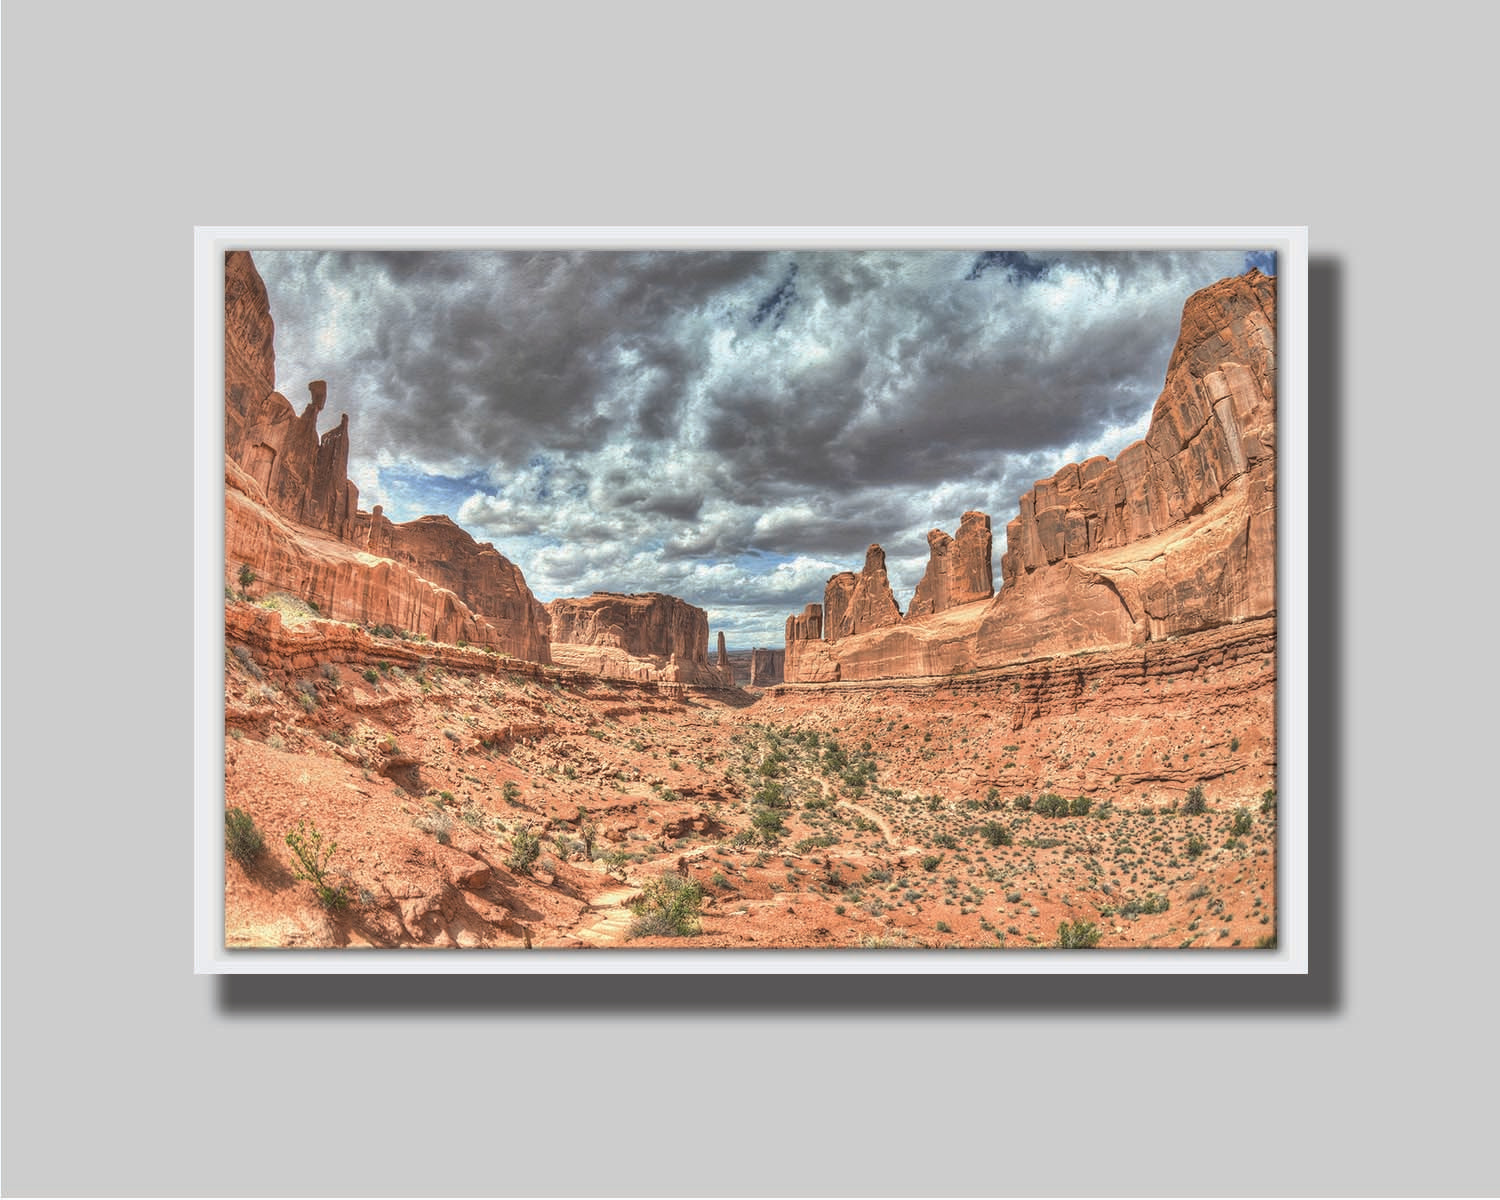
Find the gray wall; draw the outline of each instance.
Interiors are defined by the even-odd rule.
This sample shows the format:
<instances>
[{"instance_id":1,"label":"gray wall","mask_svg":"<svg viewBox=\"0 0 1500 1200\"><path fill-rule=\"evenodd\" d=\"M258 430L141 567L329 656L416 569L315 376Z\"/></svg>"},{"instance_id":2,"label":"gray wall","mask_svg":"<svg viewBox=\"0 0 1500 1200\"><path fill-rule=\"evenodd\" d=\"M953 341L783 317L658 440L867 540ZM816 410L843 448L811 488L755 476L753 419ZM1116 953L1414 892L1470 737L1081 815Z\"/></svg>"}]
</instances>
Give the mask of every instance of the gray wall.
<instances>
[{"instance_id":1,"label":"gray wall","mask_svg":"<svg viewBox=\"0 0 1500 1200\"><path fill-rule=\"evenodd\" d=\"M1493 735L1492 650L1473 630L1494 606L1479 571L1488 510L1474 493L1496 431L1468 411L1493 399L1488 330L1489 67L1462 5L1429 4L1399 21L1361 12L1357 31L1300 7L1117 6L1085 12L1015 7L619 5L554 15L544 6L287 5L53 5L13 0L4 9L4 1190L6 1194L935 1193L1491 1193L1500 1179L1485 1157L1496 1039L1481 971L1493 953L1494 783L1478 761ZM1313 249L1313 779L1314 973L1308 980L1046 979L464 980L215 980L191 975L191 227L196 224L1306 224Z\"/></svg>"}]
</instances>

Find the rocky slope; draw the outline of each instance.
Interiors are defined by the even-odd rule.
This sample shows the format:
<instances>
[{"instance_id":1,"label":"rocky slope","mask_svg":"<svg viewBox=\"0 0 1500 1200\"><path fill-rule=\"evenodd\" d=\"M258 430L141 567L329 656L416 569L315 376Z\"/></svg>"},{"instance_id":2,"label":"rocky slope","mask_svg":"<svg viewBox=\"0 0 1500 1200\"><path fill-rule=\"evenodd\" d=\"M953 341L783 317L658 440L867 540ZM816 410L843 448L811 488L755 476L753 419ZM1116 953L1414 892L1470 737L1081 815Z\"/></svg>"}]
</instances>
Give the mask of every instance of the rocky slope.
<instances>
[{"instance_id":1,"label":"rocky slope","mask_svg":"<svg viewBox=\"0 0 1500 1200\"><path fill-rule=\"evenodd\" d=\"M883 556L872 546L860 577L847 573L830 580L822 613L813 605L788 621L786 679L792 683L925 676L986 669L1040 657L1142 644L1275 614L1275 281L1253 271L1212 285L1190 297L1147 435L1111 461L1100 456L1066 467L1022 496L1017 517L1008 523L1002 589L989 604L964 603L983 588L981 514L966 514L957 539L929 536L933 560L905 619L890 617L895 604L874 606L867 620L851 615L857 590L878 591L871 565L884 577Z\"/></svg>"},{"instance_id":2,"label":"rocky slope","mask_svg":"<svg viewBox=\"0 0 1500 1200\"><path fill-rule=\"evenodd\" d=\"M328 398L325 381L310 383L311 399L301 414L275 389L274 326L264 285L248 252L229 252L225 265L226 585L251 592L287 591L345 622L391 625L438 641L469 641L534 661L549 662L546 612L527 587L521 572L489 543L478 543L445 516L433 516L398 525L387 520L378 504L371 513L358 509L358 488L347 477L349 438L347 413L336 427L319 436L316 425Z\"/></svg>"}]
</instances>

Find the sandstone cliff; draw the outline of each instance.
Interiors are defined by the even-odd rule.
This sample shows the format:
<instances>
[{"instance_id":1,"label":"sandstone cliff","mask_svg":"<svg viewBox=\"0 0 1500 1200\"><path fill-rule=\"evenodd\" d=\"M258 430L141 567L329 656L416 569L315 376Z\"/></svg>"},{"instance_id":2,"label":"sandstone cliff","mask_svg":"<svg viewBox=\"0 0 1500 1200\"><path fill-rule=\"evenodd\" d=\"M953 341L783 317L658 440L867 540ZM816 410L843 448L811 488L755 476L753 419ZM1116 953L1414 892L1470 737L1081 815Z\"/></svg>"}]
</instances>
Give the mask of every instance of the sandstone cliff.
<instances>
[{"instance_id":1,"label":"sandstone cliff","mask_svg":"<svg viewBox=\"0 0 1500 1200\"><path fill-rule=\"evenodd\" d=\"M783 683L784 677L785 651L781 649L755 648L751 653L749 683L756 687L768 687Z\"/></svg>"},{"instance_id":2,"label":"sandstone cliff","mask_svg":"<svg viewBox=\"0 0 1500 1200\"><path fill-rule=\"evenodd\" d=\"M844 572L831 577L825 589L823 634L829 641L899 623L901 615L888 580L883 549L876 543L868 547L864 566L858 574Z\"/></svg>"},{"instance_id":3,"label":"sandstone cliff","mask_svg":"<svg viewBox=\"0 0 1500 1200\"><path fill-rule=\"evenodd\" d=\"M989 599L994 595L992 565L992 538L990 517L980 511L964 512L956 537L951 537L942 530L934 529L927 535L930 556L928 566L907 610L907 620L944 611L953 607Z\"/></svg>"},{"instance_id":4,"label":"sandstone cliff","mask_svg":"<svg viewBox=\"0 0 1500 1200\"><path fill-rule=\"evenodd\" d=\"M662 681L709 687L730 686L732 679L727 671L711 665L707 661L708 625L707 612L676 597L659 593L635 595L597 592L587 597L556 599L545 606L551 622L551 649L554 661L602 675L646 681Z\"/></svg>"},{"instance_id":5,"label":"sandstone cliff","mask_svg":"<svg viewBox=\"0 0 1500 1200\"><path fill-rule=\"evenodd\" d=\"M347 477L349 446L348 417L319 437L316 424L328 398L325 381L310 383L310 400L300 416L275 388L274 326L264 285L248 252L229 252L225 268L226 582L235 583L243 566L257 577L259 590L283 590L312 601L327 615L357 623L388 624L443 641L466 640L534 661L549 662L546 612L529 591L520 570L487 543L479 544L447 517L433 516L395 526L377 505L371 514L357 509L358 490Z\"/></svg>"},{"instance_id":6,"label":"sandstone cliff","mask_svg":"<svg viewBox=\"0 0 1500 1200\"><path fill-rule=\"evenodd\" d=\"M958 673L1056 655L1142 644L1275 614L1275 280L1253 271L1196 292L1185 304L1180 333L1145 438L1123 450L1114 462L1100 456L1064 468L1022 496L1018 515L1008 523L1002 589L988 605L955 600L955 578L966 588L978 577L956 563L977 563L978 514L966 514L957 539L929 535L932 560L905 621L874 622L858 629L848 616L859 577L846 573L830 581L821 615L814 604L787 624L786 678L790 682L820 682Z\"/></svg>"}]
</instances>

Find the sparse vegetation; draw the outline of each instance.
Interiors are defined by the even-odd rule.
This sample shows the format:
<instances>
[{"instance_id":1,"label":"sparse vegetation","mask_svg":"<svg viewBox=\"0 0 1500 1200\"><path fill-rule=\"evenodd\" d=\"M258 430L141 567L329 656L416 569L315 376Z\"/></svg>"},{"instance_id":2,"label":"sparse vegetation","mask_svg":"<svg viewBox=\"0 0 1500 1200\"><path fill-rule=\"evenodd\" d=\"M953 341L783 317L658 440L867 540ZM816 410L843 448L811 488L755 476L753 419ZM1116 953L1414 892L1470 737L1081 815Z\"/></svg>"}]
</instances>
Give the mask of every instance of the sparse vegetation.
<instances>
[{"instance_id":1,"label":"sparse vegetation","mask_svg":"<svg viewBox=\"0 0 1500 1200\"><path fill-rule=\"evenodd\" d=\"M1058 928L1056 947L1065 949L1096 948L1102 935L1094 923L1080 919L1072 922L1063 921Z\"/></svg>"},{"instance_id":2,"label":"sparse vegetation","mask_svg":"<svg viewBox=\"0 0 1500 1200\"><path fill-rule=\"evenodd\" d=\"M225 843L227 852L243 865L247 866L254 862L264 850L264 839L250 815L237 807L230 807L225 813Z\"/></svg>"},{"instance_id":3,"label":"sparse vegetation","mask_svg":"<svg viewBox=\"0 0 1500 1200\"><path fill-rule=\"evenodd\" d=\"M700 932L701 926L699 915L702 899L701 887L694 881L671 873L647 881L639 898L630 905L635 917L629 929L629 937L678 937L691 936Z\"/></svg>"},{"instance_id":4,"label":"sparse vegetation","mask_svg":"<svg viewBox=\"0 0 1500 1200\"><path fill-rule=\"evenodd\" d=\"M285 839L297 862L293 872L294 878L312 883L319 902L326 910L334 911L346 907L350 901L345 887L330 884L327 877L327 867L337 848L337 842L330 842L324 848L324 835L314 826L299 820L296 830L287 832Z\"/></svg>"},{"instance_id":5,"label":"sparse vegetation","mask_svg":"<svg viewBox=\"0 0 1500 1200\"><path fill-rule=\"evenodd\" d=\"M1178 809L1184 815L1201 815L1207 811L1206 799L1203 787L1195 784L1188 792L1186 797Z\"/></svg>"},{"instance_id":6,"label":"sparse vegetation","mask_svg":"<svg viewBox=\"0 0 1500 1200\"><path fill-rule=\"evenodd\" d=\"M512 837L511 853L506 860L506 865L517 873L528 876L532 874L533 866L540 855L540 837L526 829L517 829Z\"/></svg>"}]
</instances>

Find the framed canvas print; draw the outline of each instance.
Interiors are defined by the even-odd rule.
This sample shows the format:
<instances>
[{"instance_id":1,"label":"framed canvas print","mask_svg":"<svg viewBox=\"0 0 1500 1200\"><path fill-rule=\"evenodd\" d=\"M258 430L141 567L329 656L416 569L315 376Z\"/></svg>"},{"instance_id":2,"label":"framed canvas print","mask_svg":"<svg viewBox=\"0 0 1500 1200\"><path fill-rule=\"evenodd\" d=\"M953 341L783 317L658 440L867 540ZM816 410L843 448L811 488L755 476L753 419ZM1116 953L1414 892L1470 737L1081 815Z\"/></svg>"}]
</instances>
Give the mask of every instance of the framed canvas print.
<instances>
[{"instance_id":1,"label":"framed canvas print","mask_svg":"<svg viewBox=\"0 0 1500 1200\"><path fill-rule=\"evenodd\" d=\"M197 229L196 969L202 972L1306 972L1306 229Z\"/></svg>"}]
</instances>

